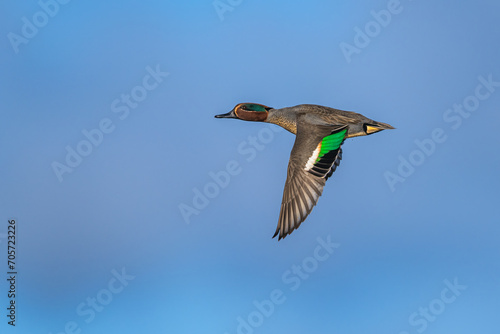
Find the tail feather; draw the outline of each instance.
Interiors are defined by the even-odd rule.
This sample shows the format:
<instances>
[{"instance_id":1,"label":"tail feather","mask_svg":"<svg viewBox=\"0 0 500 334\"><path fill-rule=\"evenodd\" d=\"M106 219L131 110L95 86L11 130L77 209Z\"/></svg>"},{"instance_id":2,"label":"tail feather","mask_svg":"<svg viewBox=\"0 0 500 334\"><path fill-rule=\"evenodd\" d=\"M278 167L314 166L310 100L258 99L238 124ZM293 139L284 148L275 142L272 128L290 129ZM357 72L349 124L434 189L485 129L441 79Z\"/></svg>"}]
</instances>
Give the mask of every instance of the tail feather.
<instances>
[{"instance_id":1,"label":"tail feather","mask_svg":"<svg viewBox=\"0 0 500 334\"><path fill-rule=\"evenodd\" d=\"M372 123L364 123L363 125L363 129L367 135L378 132L383 130L390 129L395 129L395 128L388 124L380 122L373 121Z\"/></svg>"}]
</instances>

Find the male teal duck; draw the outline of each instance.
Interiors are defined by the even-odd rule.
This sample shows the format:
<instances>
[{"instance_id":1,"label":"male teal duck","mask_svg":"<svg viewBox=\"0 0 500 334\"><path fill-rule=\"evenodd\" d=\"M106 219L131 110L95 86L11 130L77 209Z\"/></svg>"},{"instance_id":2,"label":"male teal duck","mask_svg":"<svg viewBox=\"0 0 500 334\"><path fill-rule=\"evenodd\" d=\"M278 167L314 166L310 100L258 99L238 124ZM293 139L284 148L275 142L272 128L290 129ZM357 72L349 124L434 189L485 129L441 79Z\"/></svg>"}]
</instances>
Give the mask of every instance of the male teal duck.
<instances>
[{"instance_id":1,"label":"male teal duck","mask_svg":"<svg viewBox=\"0 0 500 334\"><path fill-rule=\"evenodd\" d=\"M214 116L218 118L234 118L249 121L266 122L278 125L297 136L291 152L277 229L273 237L279 235L278 241L284 238L298 228L310 213L321 195L326 181L332 174L340 163L342 156L341 146L346 138L369 135L387 129L395 129L390 125L372 120L358 113L340 110L324 106L305 104L287 108L275 109L258 103L239 103L228 113Z\"/></svg>"}]
</instances>

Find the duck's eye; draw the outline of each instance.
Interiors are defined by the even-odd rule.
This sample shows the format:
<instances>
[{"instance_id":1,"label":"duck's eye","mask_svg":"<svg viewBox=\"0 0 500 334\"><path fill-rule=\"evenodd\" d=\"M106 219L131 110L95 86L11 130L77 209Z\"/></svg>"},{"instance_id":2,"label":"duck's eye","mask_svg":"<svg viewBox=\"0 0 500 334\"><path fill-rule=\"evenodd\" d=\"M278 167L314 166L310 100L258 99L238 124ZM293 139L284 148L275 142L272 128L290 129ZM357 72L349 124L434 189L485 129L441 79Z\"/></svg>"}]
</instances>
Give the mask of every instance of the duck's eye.
<instances>
[{"instance_id":1,"label":"duck's eye","mask_svg":"<svg viewBox=\"0 0 500 334\"><path fill-rule=\"evenodd\" d=\"M248 107L244 105L240 108L244 110L250 110L247 108Z\"/></svg>"}]
</instances>

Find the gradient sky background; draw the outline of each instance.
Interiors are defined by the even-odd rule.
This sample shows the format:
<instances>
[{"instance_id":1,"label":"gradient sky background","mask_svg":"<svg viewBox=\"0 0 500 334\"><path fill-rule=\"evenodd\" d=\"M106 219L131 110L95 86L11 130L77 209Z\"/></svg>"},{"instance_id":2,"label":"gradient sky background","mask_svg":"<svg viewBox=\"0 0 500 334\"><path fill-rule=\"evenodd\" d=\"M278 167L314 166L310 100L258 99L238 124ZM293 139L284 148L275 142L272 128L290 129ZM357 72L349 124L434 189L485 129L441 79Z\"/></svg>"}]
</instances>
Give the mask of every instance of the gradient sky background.
<instances>
[{"instance_id":1,"label":"gradient sky background","mask_svg":"<svg viewBox=\"0 0 500 334\"><path fill-rule=\"evenodd\" d=\"M149 1L68 2L15 53L7 34L21 34L24 16L31 20L41 8L37 1L3 1L0 5L0 146L0 264L5 278L7 219L17 218L18 290L17 328L6 325L7 281L0 283L1 333L60 333L73 320L82 333L237 333L238 317L246 318L256 310L253 302L268 299L274 289L282 290L286 299L253 333L497 333L500 304L499 154L500 86L455 129L444 119L447 110L475 93L480 76L500 82L500 3L496 1L400 1L401 12L348 62L339 44L354 44L355 30L374 20L370 13L388 8L387 1L331 2L242 1L220 19L211 1ZM264 135L270 125L212 118L231 109L236 103L251 101L279 108L308 102L356 111L398 129L346 141L342 163L328 183L317 207L298 230L281 242L270 238L275 231L293 135L279 130L251 162L237 150L252 136ZM85 138L81 131L94 129L108 117L116 128L60 183L51 166L54 161L64 163L67 145L74 149ZM242 169L187 225L179 209L180 204L192 205L195 189L202 189L212 181L209 173L221 171L234 159ZM406 159L418 149L415 140L425 140L439 127L447 137L403 183L397 183L392 192L383 174L397 172L401 156ZM142 84L148 66L170 73L123 121L111 108L112 102ZM281 277L313 254L321 236L341 245L295 290ZM88 323L76 312L78 305L105 293L115 269L136 277ZM420 307L438 306L445 279L468 287L424 328L408 320Z\"/></svg>"}]
</instances>

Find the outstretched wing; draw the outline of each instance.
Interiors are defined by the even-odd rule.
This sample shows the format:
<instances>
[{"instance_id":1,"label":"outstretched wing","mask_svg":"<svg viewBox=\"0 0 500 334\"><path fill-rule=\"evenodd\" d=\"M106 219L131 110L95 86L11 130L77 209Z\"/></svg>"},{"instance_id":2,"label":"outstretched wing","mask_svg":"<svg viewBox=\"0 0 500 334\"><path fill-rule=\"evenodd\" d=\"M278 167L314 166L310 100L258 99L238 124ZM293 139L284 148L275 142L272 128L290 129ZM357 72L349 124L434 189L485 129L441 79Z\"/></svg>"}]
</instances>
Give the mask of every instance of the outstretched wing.
<instances>
[{"instance_id":1,"label":"outstretched wing","mask_svg":"<svg viewBox=\"0 0 500 334\"><path fill-rule=\"evenodd\" d=\"M306 218L310 213L321 195L326 181L332 174L340 163L342 156L341 145L346 137L348 125L320 125L302 124L298 123L296 139L291 153L281 207L278 225L273 238L279 234L279 240L292 233Z\"/></svg>"}]
</instances>

